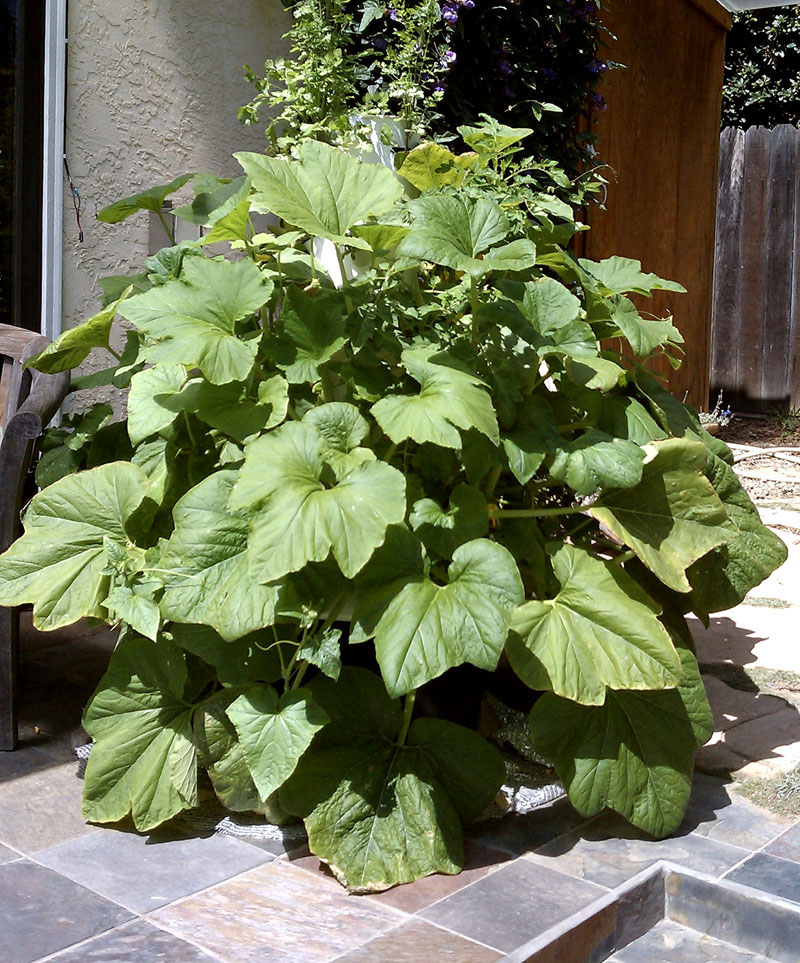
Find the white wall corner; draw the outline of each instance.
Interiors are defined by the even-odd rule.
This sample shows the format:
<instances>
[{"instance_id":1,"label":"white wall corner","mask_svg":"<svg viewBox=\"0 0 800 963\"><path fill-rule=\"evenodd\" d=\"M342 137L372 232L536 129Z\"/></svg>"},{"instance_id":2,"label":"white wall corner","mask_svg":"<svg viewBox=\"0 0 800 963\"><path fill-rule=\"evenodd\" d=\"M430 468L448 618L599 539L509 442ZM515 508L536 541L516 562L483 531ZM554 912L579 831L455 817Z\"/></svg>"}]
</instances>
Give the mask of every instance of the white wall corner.
<instances>
[{"instance_id":1,"label":"white wall corner","mask_svg":"<svg viewBox=\"0 0 800 963\"><path fill-rule=\"evenodd\" d=\"M67 38L67 0L46 0L44 50L44 99L42 241L42 292L41 333L52 340L60 334L62 322L62 239L64 167L64 126Z\"/></svg>"}]
</instances>

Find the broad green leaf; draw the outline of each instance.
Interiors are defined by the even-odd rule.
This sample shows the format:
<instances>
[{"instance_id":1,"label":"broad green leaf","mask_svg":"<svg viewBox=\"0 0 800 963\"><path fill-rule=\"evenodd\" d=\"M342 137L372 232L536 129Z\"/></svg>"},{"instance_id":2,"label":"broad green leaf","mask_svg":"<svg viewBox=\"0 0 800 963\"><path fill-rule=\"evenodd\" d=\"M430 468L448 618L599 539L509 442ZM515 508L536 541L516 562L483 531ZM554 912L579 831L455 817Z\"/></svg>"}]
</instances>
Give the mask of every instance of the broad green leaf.
<instances>
[{"instance_id":1,"label":"broad green leaf","mask_svg":"<svg viewBox=\"0 0 800 963\"><path fill-rule=\"evenodd\" d=\"M714 721L695 653L693 636L686 620L683 616L665 612L662 620L672 639L681 661L683 672L683 678L677 690L681 696L687 716L691 726L697 748L703 747L714 733Z\"/></svg>"},{"instance_id":2,"label":"broad green leaf","mask_svg":"<svg viewBox=\"0 0 800 963\"><path fill-rule=\"evenodd\" d=\"M549 690L572 701L587 705L603 705L607 689L656 689L676 686L682 679L681 662L667 632L657 618L658 607L619 566L607 563L578 548L565 544L553 556L553 568L562 588L554 599L527 602L514 611L507 649L512 666L527 685L536 690Z\"/></svg>"},{"instance_id":3,"label":"broad green leaf","mask_svg":"<svg viewBox=\"0 0 800 963\"><path fill-rule=\"evenodd\" d=\"M481 154L494 154L501 153L510 147L531 135L534 131L530 128L514 128L492 120L491 122L480 126L462 126L457 128L465 143Z\"/></svg>"},{"instance_id":4,"label":"broad green leaf","mask_svg":"<svg viewBox=\"0 0 800 963\"><path fill-rule=\"evenodd\" d=\"M164 551L159 567L170 572L164 579L166 587L160 605L164 618L175 622L200 623L212 626L227 640L238 639L250 632L273 623L281 586L259 584L251 575L246 552L247 546L248 521L246 514L228 508L228 499L238 473L228 470L214 473L184 495L173 508L175 528Z\"/></svg>"},{"instance_id":5,"label":"broad green leaf","mask_svg":"<svg viewBox=\"0 0 800 963\"><path fill-rule=\"evenodd\" d=\"M366 241L375 255L393 254L400 243L409 232L409 226L389 224L365 224L354 226L353 231L358 237Z\"/></svg>"},{"instance_id":6,"label":"broad green leaf","mask_svg":"<svg viewBox=\"0 0 800 963\"><path fill-rule=\"evenodd\" d=\"M135 446L147 438L165 431L170 428L180 414L180 407L167 407L167 402L175 398L181 390L187 378L186 368L182 365L161 364L141 371L133 376L128 399L128 431L131 443Z\"/></svg>"},{"instance_id":7,"label":"broad green leaf","mask_svg":"<svg viewBox=\"0 0 800 963\"><path fill-rule=\"evenodd\" d=\"M439 144L428 142L415 148L406 155L398 172L405 179L421 192L432 190L451 184L461 185L465 175L465 166L475 163L476 155L467 155L457 156Z\"/></svg>"},{"instance_id":8,"label":"broad green leaf","mask_svg":"<svg viewBox=\"0 0 800 963\"><path fill-rule=\"evenodd\" d=\"M641 480L645 455L643 449L633 442L611 436L593 428L571 441L563 444L553 460L550 470L551 477L567 484L578 494L589 495L601 488L631 488Z\"/></svg>"},{"instance_id":9,"label":"broad green leaf","mask_svg":"<svg viewBox=\"0 0 800 963\"><path fill-rule=\"evenodd\" d=\"M281 319L284 337L269 342L268 348L291 383L316 382L320 377L319 367L330 360L346 343L344 320L342 316L342 303L335 297L327 297L320 291L313 298L292 286L284 303Z\"/></svg>"},{"instance_id":10,"label":"broad green leaf","mask_svg":"<svg viewBox=\"0 0 800 963\"><path fill-rule=\"evenodd\" d=\"M195 707L183 698L187 676L184 654L163 642L157 645L144 639L132 638L121 642L113 654L109 668L85 712L83 723L95 742L86 769L82 815L89 822L116 822L130 813L139 832L149 831L185 809L197 804L196 765L192 737L192 714Z\"/></svg>"},{"instance_id":11,"label":"broad green leaf","mask_svg":"<svg viewBox=\"0 0 800 963\"><path fill-rule=\"evenodd\" d=\"M409 207L415 216L411 230L398 247L399 255L430 261L479 277L493 268L478 257L482 252L504 240L510 229L509 221L498 204L485 198L477 200L459 195L430 194L409 203Z\"/></svg>"},{"instance_id":12,"label":"broad green leaf","mask_svg":"<svg viewBox=\"0 0 800 963\"><path fill-rule=\"evenodd\" d=\"M720 499L735 530L728 541L694 563L687 573L692 589L692 607L699 615L706 616L738 605L752 588L759 584L786 560L788 553L785 543L761 522L756 508L740 483L733 469L718 457L709 453L706 468L706 475Z\"/></svg>"},{"instance_id":13,"label":"broad green leaf","mask_svg":"<svg viewBox=\"0 0 800 963\"><path fill-rule=\"evenodd\" d=\"M203 180L199 175L195 180L195 197L191 204L174 209L174 215L201 226L212 226L235 210L249 195L250 185L247 177L232 179L203 176Z\"/></svg>"},{"instance_id":14,"label":"broad green leaf","mask_svg":"<svg viewBox=\"0 0 800 963\"><path fill-rule=\"evenodd\" d=\"M231 496L230 507L234 510L246 510L250 516L248 551L251 575L264 582L271 582L290 572L298 571L310 561L323 561L331 552L345 577L350 578L360 570L385 537L387 526L403 521L405 513L405 480L401 473L382 462L364 462L339 478L328 477L332 473L325 460L328 445L323 435L311 424L291 422L249 444L243 466Z\"/></svg>"},{"instance_id":15,"label":"broad green leaf","mask_svg":"<svg viewBox=\"0 0 800 963\"><path fill-rule=\"evenodd\" d=\"M369 424L355 405L342 402L330 402L310 409L303 418L304 422L313 425L325 439L330 447L342 453L347 453L361 444L369 433Z\"/></svg>"},{"instance_id":16,"label":"broad green leaf","mask_svg":"<svg viewBox=\"0 0 800 963\"><path fill-rule=\"evenodd\" d=\"M524 286L524 293L521 303L524 315L537 332L544 336L556 329L560 329L578 319L581 314L581 304L577 297L569 291L565 285L550 277L543 277L534 281L528 282ZM505 289L510 294L517 289L509 287ZM593 334L588 336L593 340Z\"/></svg>"},{"instance_id":17,"label":"broad green leaf","mask_svg":"<svg viewBox=\"0 0 800 963\"><path fill-rule=\"evenodd\" d=\"M427 546L444 558L449 559L460 545L487 534L489 523L486 499L478 488L462 484L454 489L450 497L449 508L446 512L435 500L427 498L416 501L409 517L409 524Z\"/></svg>"},{"instance_id":18,"label":"broad green leaf","mask_svg":"<svg viewBox=\"0 0 800 963\"><path fill-rule=\"evenodd\" d=\"M236 336L237 325L264 305L271 295L273 286L248 257L232 263L221 259L190 258L185 261L181 276L124 302L119 312L152 340L145 353L148 361L178 364L200 368L207 379L216 384L245 379L252 369L257 347L257 339L243 340Z\"/></svg>"},{"instance_id":19,"label":"broad green leaf","mask_svg":"<svg viewBox=\"0 0 800 963\"><path fill-rule=\"evenodd\" d=\"M338 684L319 676L311 686L315 698L333 721L320 732L279 794L285 808L303 816L312 850L353 893L374 892L436 872L457 873L464 862L460 819L474 820L491 801L503 778L504 768L499 754L475 733L441 720L419 719L412 723L404 746L395 745L403 718L396 703L389 700L377 676L360 669L344 668Z\"/></svg>"},{"instance_id":20,"label":"broad green leaf","mask_svg":"<svg viewBox=\"0 0 800 963\"><path fill-rule=\"evenodd\" d=\"M280 658L271 633L254 632L233 641L227 641L212 628L204 625L173 623L165 632L165 636L175 644L197 656L215 669L218 680L224 687L241 686L254 682L276 682L281 676Z\"/></svg>"},{"instance_id":21,"label":"broad green leaf","mask_svg":"<svg viewBox=\"0 0 800 963\"><path fill-rule=\"evenodd\" d=\"M678 690L648 691L616 691L609 689L603 706L583 706L546 692L535 704L530 719L532 741L535 750L553 763L573 805L583 817L594 815L609 807L641 829L660 839L672 832L680 825L690 794L696 742L692 726Z\"/></svg>"},{"instance_id":22,"label":"broad green leaf","mask_svg":"<svg viewBox=\"0 0 800 963\"><path fill-rule=\"evenodd\" d=\"M638 400L622 395L612 395L604 399L600 409L598 428L616 437L629 440L641 446L656 440L662 440L667 437L666 433L642 404Z\"/></svg>"},{"instance_id":23,"label":"broad green leaf","mask_svg":"<svg viewBox=\"0 0 800 963\"><path fill-rule=\"evenodd\" d=\"M610 392L626 381L626 370L614 361L604 357L572 356L567 357L567 371L571 379L580 386L605 392Z\"/></svg>"},{"instance_id":24,"label":"broad green leaf","mask_svg":"<svg viewBox=\"0 0 800 963\"><path fill-rule=\"evenodd\" d=\"M182 241L176 245L162 249L146 259L145 268L147 279L153 287L179 277L186 257L205 257L197 242L189 241Z\"/></svg>"},{"instance_id":25,"label":"broad green leaf","mask_svg":"<svg viewBox=\"0 0 800 963\"><path fill-rule=\"evenodd\" d=\"M334 680L338 679L342 669L341 654L341 639L342 633L340 629L329 628L310 638L299 646L297 652L298 661L304 660L315 666L328 677Z\"/></svg>"},{"instance_id":26,"label":"broad green leaf","mask_svg":"<svg viewBox=\"0 0 800 963\"><path fill-rule=\"evenodd\" d=\"M137 446L131 457L132 463L142 469L147 476L148 480L147 498L159 505L163 503L170 486L175 481L175 458L178 451L171 442L163 438L155 438Z\"/></svg>"},{"instance_id":27,"label":"broad green leaf","mask_svg":"<svg viewBox=\"0 0 800 963\"><path fill-rule=\"evenodd\" d=\"M473 428L485 435L496 444L500 442L497 421L490 396L476 376L445 364L436 363L435 358L445 359L443 355L436 355L430 347L403 350L402 364L414 380L420 384L420 393L412 395L388 395L373 405L371 411L379 425L393 442L398 443L410 438L421 444L427 442L449 448L461 449L462 441L459 429L466 430Z\"/></svg>"},{"instance_id":28,"label":"broad green leaf","mask_svg":"<svg viewBox=\"0 0 800 963\"><path fill-rule=\"evenodd\" d=\"M588 511L634 551L644 564L669 587L681 593L692 590L685 571L691 564L716 547L728 541L735 532L715 491L703 473L706 461L706 449L701 443L676 439L669 439L649 445L641 482L633 488L607 491Z\"/></svg>"},{"instance_id":29,"label":"broad green leaf","mask_svg":"<svg viewBox=\"0 0 800 963\"><path fill-rule=\"evenodd\" d=\"M367 164L343 151L317 141L305 140L300 148L297 159L275 158L250 152L239 152L234 155L252 181L254 191L253 202L311 235L327 238L335 243L346 243L352 246L366 248L366 242L346 234L357 223L389 211L403 194L401 182L391 171L381 165Z\"/></svg>"},{"instance_id":30,"label":"broad green leaf","mask_svg":"<svg viewBox=\"0 0 800 963\"><path fill-rule=\"evenodd\" d=\"M160 613L158 605L145 594L138 593L133 589L124 585L119 585L113 589L104 604L112 618L124 620L135 632L152 641L157 641L160 624Z\"/></svg>"},{"instance_id":31,"label":"broad green leaf","mask_svg":"<svg viewBox=\"0 0 800 963\"><path fill-rule=\"evenodd\" d=\"M128 285L120 297L92 317L78 325L65 331L41 352L26 361L25 366L47 373L54 373L69 370L78 366L87 358L93 348L108 348L111 328L120 304L127 299L133 289Z\"/></svg>"},{"instance_id":32,"label":"broad green leaf","mask_svg":"<svg viewBox=\"0 0 800 963\"><path fill-rule=\"evenodd\" d=\"M103 540L107 538L124 546L128 540L125 524L144 499L148 479L141 469L128 463L118 462L62 478L34 497L24 518L25 532L0 559L0 604L11 606L33 603L35 627L50 630L71 624L84 616L105 619L106 611L103 602L109 592L109 577L105 572L107 563Z\"/></svg>"},{"instance_id":33,"label":"broad green leaf","mask_svg":"<svg viewBox=\"0 0 800 963\"><path fill-rule=\"evenodd\" d=\"M609 292L613 294L635 293L648 296L653 290L662 290L681 293L686 293L686 289L676 282L663 280L654 274L643 273L640 261L624 257L614 256L599 262L579 258L579 264Z\"/></svg>"},{"instance_id":34,"label":"broad green leaf","mask_svg":"<svg viewBox=\"0 0 800 963\"><path fill-rule=\"evenodd\" d=\"M483 273L490 270L495 271L504 271L519 272L528 270L536 265L536 245L528 239L519 239L490 249L480 261L483 267Z\"/></svg>"},{"instance_id":35,"label":"broad green leaf","mask_svg":"<svg viewBox=\"0 0 800 963\"><path fill-rule=\"evenodd\" d=\"M238 690L229 689L217 693L198 707L194 717L194 738L200 763L207 771L216 794L226 809L237 812L258 811L264 806L253 781L234 727L225 712L226 708L239 694Z\"/></svg>"},{"instance_id":36,"label":"broad green leaf","mask_svg":"<svg viewBox=\"0 0 800 963\"><path fill-rule=\"evenodd\" d=\"M495 669L505 642L513 610L525 597L516 562L505 548L487 539L476 539L456 548L449 568L447 585L440 585L427 578L420 578L404 586L388 604L375 629L376 653L387 690L393 696L403 695L444 673L447 669L466 663L491 671Z\"/></svg>"},{"instance_id":37,"label":"broad green leaf","mask_svg":"<svg viewBox=\"0 0 800 963\"><path fill-rule=\"evenodd\" d=\"M147 190L120 200L101 209L97 215L98 219L106 223L119 223L140 210L146 210L158 213L162 211L166 197L175 192L195 176L194 174L184 174L176 178L168 184L151 188Z\"/></svg>"},{"instance_id":38,"label":"broad green leaf","mask_svg":"<svg viewBox=\"0 0 800 963\"><path fill-rule=\"evenodd\" d=\"M509 468L516 479L524 486L539 469L548 453L559 450L564 443L549 405L538 398L528 397L520 426L503 435L502 442Z\"/></svg>"},{"instance_id":39,"label":"broad green leaf","mask_svg":"<svg viewBox=\"0 0 800 963\"><path fill-rule=\"evenodd\" d=\"M249 196L243 199L231 212L219 218L210 229L201 238L199 244L204 245L227 241L243 243L247 241L250 224L250 214L251 202Z\"/></svg>"},{"instance_id":40,"label":"broad green leaf","mask_svg":"<svg viewBox=\"0 0 800 963\"><path fill-rule=\"evenodd\" d=\"M631 346L635 355L642 358L647 357L657 348L665 344L681 344L684 340L677 328L669 320L647 319L641 317L636 307L627 297L614 297L611 303L611 319L619 328Z\"/></svg>"},{"instance_id":41,"label":"broad green leaf","mask_svg":"<svg viewBox=\"0 0 800 963\"><path fill-rule=\"evenodd\" d=\"M403 525L393 525L388 528L385 541L374 553L367 564L357 577L352 621L349 639L351 643L363 642L373 637L377 625L389 604L408 583L423 581L427 574L426 559L422 542Z\"/></svg>"},{"instance_id":42,"label":"broad green leaf","mask_svg":"<svg viewBox=\"0 0 800 963\"><path fill-rule=\"evenodd\" d=\"M243 753L260 796L265 799L281 786L292 773L311 742L316 732L329 721L327 715L315 702L308 689L301 688L284 693L280 698L272 686L256 685L250 687L229 706L226 711L237 732Z\"/></svg>"},{"instance_id":43,"label":"broad green leaf","mask_svg":"<svg viewBox=\"0 0 800 963\"><path fill-rule=\"evenodd\" d=\"M183 411L196 415L200 420L241 442L252 435L280 424L285 418L288 406L288 384L281 376L275 375L258 385L259 401L254 401L244 382L232 382L222 385L211 384L203 379L194 379L185 384L182 390L170 396L157 396L153 401L178 414Z\"/></svg>"}]
</instances>

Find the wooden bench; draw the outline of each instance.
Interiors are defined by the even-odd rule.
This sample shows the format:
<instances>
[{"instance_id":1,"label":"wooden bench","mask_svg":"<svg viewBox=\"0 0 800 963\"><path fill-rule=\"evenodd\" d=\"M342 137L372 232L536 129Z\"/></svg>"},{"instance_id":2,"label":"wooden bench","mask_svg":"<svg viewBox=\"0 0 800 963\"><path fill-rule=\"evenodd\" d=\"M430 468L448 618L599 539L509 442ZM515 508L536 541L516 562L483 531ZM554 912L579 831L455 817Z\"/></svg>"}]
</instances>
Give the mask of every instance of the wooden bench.
<instances>
[{"instance_id":1,"label":"wooden bench","mask_svg":"<svg viewBox=\"0 0 800 963\"><path fill-rule=\"evenodd\" d=\"M70 379L69 372L50 375L23 368L24 361L44 349L50 341L40 335L17 327L0 324L0 426L3 430L0 445L0 551L4 552L18 536L20 531L20 515L26 479L31 465L36 440L60 407L68 391ZM19 630L19 611L0 606L0 750L13 750L17 742L16 690Z\"/></svg>"}]
</instances>

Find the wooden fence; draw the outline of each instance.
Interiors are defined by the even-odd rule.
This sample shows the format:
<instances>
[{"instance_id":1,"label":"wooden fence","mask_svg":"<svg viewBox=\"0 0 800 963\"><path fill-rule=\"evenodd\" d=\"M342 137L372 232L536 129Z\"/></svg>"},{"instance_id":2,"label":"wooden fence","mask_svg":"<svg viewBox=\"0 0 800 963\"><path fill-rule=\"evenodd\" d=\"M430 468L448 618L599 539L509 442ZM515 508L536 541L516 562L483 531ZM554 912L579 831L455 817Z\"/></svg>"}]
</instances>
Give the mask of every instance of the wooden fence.
<instances>
[{"instance_id":1,"label":"wooden fence","mask_svg":"<svg viewBox=\"0 0 800 963\"><path fill-rule=\"evenodd\" d=\"M726 127L721 136L712 317L710 386L712 403L721 389L727 402L740 411L765 411L777 406L800 407L800 164L800 131L787 124L775 128L753 127L746 131Z\"/></svg>"}]
</instances>

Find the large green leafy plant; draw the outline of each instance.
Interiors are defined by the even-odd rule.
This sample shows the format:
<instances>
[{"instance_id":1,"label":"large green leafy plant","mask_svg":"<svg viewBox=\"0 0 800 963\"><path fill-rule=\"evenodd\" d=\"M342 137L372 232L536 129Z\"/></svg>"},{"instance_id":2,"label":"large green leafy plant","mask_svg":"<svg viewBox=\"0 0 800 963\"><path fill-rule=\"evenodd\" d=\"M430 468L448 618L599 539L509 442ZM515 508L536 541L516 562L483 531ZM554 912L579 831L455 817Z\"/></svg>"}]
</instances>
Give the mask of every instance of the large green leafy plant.
<instances>
[{"instance_id":1,"label":"large green leafy plant","mask_svg":"<svg viewBox=\"0 0 800 963\"><path fill-rule=\"evenodd\" d=\"M25 515L25 533L0 560L0 604L33 603L36 626L51 630L86 616L121 624L120 642L84 718L94 743L86 774L83 816L101 824L130 815L143 832L196 805L206 779L227 808L258 811L274 822L302 818L313 850L352 891L377 890L436 871L454 874L463 864L461 825L480 816L504 781L503 757L476 730L456 722L432 690L463 700L463 666L501 698L513 675L529 694L532 744L553 763L575 807L587 816L609 807L657 837L676 829L689 796L694 750L709 736L711 721L685 617L730 608L784 559L784 545L764 527L732 470L730 454L639 363L663 351L673 357L682 338L670 322L642 317L628 295L675 288L628 259L578 260L564 247L576 229L570 207L525 185L515 205L508 183L496 177L504 156L527 132L490 124L461 131L473 152L457 156L430 142L405 155L398 175L320 142L306 141L293 160L240 152L241 179L194 178L195 201L176 212L207 226L203 242L170 247L148 261L144 274L105 281L106 304L98 315L64 334L32 363L43 372L70 368L107 343L116 314L132 325L125 352L98 380L130 387L127 424L114 426L103 409L59 430L43 469L51 483L34 498ZM113 222L151 205L178 182L112 205L102 216ZM311 252L314 238L330 242L346 279L338 289ZM207 256L207 242L229 244L229 255ZM254 230L258 213L271 215L270 228Z\"/></svg>"}]
</instances>

